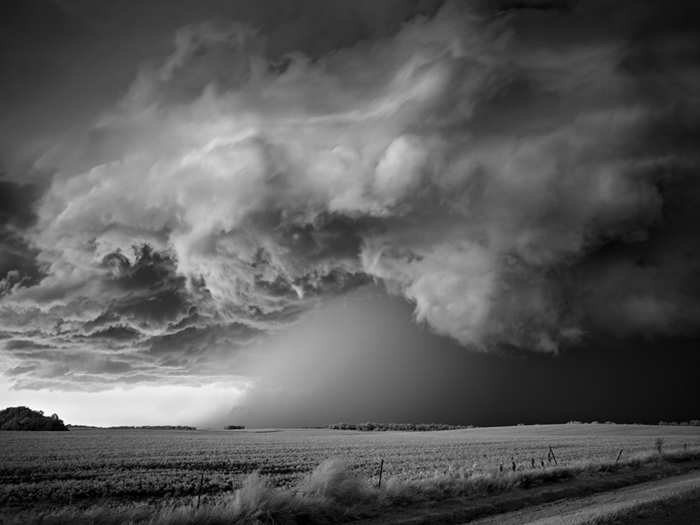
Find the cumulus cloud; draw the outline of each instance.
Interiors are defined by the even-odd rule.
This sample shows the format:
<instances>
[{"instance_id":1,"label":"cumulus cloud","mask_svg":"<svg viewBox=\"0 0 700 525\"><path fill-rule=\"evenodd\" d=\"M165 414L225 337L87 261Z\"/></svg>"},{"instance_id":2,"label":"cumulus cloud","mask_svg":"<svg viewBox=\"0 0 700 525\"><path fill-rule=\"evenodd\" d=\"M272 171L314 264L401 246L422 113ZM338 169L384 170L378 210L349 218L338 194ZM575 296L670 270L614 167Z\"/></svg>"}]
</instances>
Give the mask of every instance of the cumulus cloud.
<instances>
[{"instance_id":1,"label":"cumulus cloud","mask_svg":"<svg viewBox=\"0 0 700 525\"><path fill-rule=\"evenodd\" d=\"M185 27L176 34L173 52L160 63L143 68L120 103L101 117L78 150L45 158L59 168L36 208L36 223L25 233L45 274L41 282L12 287L0 305L4 326L20 335L32 329L68 348L98 341L116 352L136 348L144 370L157 364L176 371L206 369L198 356L203 349L236 348L292 321L319 301L374 279L414 304L416 320L474 349L506 345L551 353L587 332L605 293L593 290L592 258L610 243L645 246L665 217L663 180L672 185L671 170L697 162L678 142L650 145L649 136L660 124L672 122L668 105L634 67L644 50L613 33L597 39L567 38L553 30L550 38L532 38L531 14L493 17L450 2L431 17L419 17L404 24L394 36L367 40L317 57L291 52L280 60L268 57L266 34L242 23L208 23ZM678 322L678 303L643 285L643 275L620 301L614 324L654 329ZM698 68L686 60L676 81L687 89L698 79ZM696 49L686 39L661 34L656 37L675 49ZM697 111L688 97L675 93L673 101ZM586 25L590 12L568 13ZM85 373L107 370L97 364Z\"/></svg>"}]
</instances>

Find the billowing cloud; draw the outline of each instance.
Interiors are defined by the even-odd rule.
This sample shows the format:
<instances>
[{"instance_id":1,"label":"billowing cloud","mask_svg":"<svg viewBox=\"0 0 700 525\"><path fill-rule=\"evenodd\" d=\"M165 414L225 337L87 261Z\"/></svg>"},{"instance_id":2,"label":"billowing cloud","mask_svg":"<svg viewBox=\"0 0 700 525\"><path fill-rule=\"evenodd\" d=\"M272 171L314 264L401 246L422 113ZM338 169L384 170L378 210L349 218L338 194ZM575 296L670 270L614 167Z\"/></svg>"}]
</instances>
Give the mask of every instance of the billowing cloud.
<instances>
[{"instance_id":1,"label":"billowing cloud","mask_svg":"<svg viewBox=\"0 0 700 525\"><path fill-rule=\"evenodd\" d=\"M665 198L678 183L676 171L696 169L697 155L682 140L654 141L654 129L686 136L674 123L680 106L691 123L699 113L693 94L700 72L691 59L698 48L689 34L661 32L653 38L675 60L663 67L674 73L674 92L660 92L659 79L640 73L637 63L655 58L627 32L591 38L559 33L553 15L551 36L533 38L533 28L549 28L530 13L492 16L449 2L433 16L414 18L392 36L367 40L314 58L295 52L271 60L265 34L246 24L213 22L185 27L176 34L173 52L160 63L143 68L119 104L101 117L84 141L69 153L58 150L43 159L58 170L35 209L36 221L24 234L45 274L40 281L11 287L0 304L4 327L25 341L30 331L38 345L56 344L67 352L99 346L110 359L83 366L85 374L177 374L186 371L211 372L202 353L244 348L263 334L289 323L323 299L376 279L415 305L415 319L471 348L485 349L505 345L551 353L597 326L622 332L642 326L651 333L691 325L698 317L698 294L675 294L696 268L674 256L685 243L685 234L655 266L658 282L626 257L633 252L655 253L661 247L652 240L669 225ZM580 9L566 13L585 26L596 12ZM612 245L628 247L610 263L600 254ZM672 277L672 265L683 267L683 278ZM9 341L5 351L15 352L18 343Z\"/></svg>"}]
</instances>

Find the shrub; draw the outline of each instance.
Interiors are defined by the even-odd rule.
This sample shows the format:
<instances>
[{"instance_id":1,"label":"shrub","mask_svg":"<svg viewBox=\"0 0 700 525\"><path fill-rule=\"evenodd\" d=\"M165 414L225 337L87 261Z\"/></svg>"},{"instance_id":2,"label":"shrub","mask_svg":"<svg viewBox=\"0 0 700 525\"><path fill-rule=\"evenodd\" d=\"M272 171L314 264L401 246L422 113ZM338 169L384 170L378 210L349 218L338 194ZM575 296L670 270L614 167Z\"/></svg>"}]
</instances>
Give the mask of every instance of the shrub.
<instances>
[{"instance_id":1,"label":"shrub","mask_svg":"<svg viewBox=\"0 0 700 525\"><path fill-rule=\"evenodd\" d=\"M363 501L368 497L371 491L367 481L360 479L349 467L345 461L338 459L328 459L318 465L306 479L300 485L300 491L304 494L323 498L335 503L347 503Z\"/></svg>"}]
</instances>

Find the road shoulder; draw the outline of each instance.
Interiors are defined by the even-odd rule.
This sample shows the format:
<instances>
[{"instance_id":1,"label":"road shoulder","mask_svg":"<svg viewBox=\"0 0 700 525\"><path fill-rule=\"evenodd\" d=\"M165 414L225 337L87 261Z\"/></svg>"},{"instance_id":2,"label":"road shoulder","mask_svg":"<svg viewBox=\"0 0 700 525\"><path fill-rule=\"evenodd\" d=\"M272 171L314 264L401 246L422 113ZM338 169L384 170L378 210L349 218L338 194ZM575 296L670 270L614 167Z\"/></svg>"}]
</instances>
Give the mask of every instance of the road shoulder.
<instances>
[{"instance_id":1,"label":"road shoulder","mask_svg":"<svg viewBox=\"0 0 700 525\"><path fill-rule=\"evenodd\" d=\"M515 488L507 492L485 496L463 497L429 503L424 503L397 508L373 518L351 522L357 525L420 525L433 523L450 524L461 524L517 512L521 512L563 502L579 500L614 491L635 487L645 483L661 482L680 476L697 476L700 484L700 460L677 464L661 463L646 466L637 470L611 473L587 473L570 480L529 488Z\"/></svg>"}]
</instances>

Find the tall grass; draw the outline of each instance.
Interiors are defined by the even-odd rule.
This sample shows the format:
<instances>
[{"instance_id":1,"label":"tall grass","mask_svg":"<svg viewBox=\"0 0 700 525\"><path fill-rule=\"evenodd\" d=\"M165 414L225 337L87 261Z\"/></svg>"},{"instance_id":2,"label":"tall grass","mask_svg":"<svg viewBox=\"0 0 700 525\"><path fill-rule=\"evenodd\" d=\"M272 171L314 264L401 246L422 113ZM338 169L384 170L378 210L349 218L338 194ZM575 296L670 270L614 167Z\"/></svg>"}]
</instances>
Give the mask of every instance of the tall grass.
<instances>
[{"instance_id":1,"label":"tall grass","mask_svg":"<svg viewBox=\"0 0 700 525\"><path fill-rule=\"evenodd\" d=\"M162 525L206 524L284 524L314 523L319 524L340 523L353 519L375 516L399 507L429 501L433 502L458 497L476 497L504 493L516 487L526 488L554 483L586 474L595 474L634 470L653 464L664 464L700 459L700 450L667 453L662 458L656 453L640 454L618 463L607 461L576 462L570 465L511 472L476 472L466 468L454 468L446 473L436 473L433 477L410 481L391 478L379 488L357 474L343 460L333 459L325 461L293 488L279 488L271 486L268 479L256 473L249 475L237 491L198 506L195 499L186 504L176 503L154 509L144 506L121 509L98 507L85 510L71 509L32 516L29 521L46 525L71 524L96 524L102 525L124 523ZM19 516L7 523L27 523L26 516Z\"/></svg>"}]
</instances>

